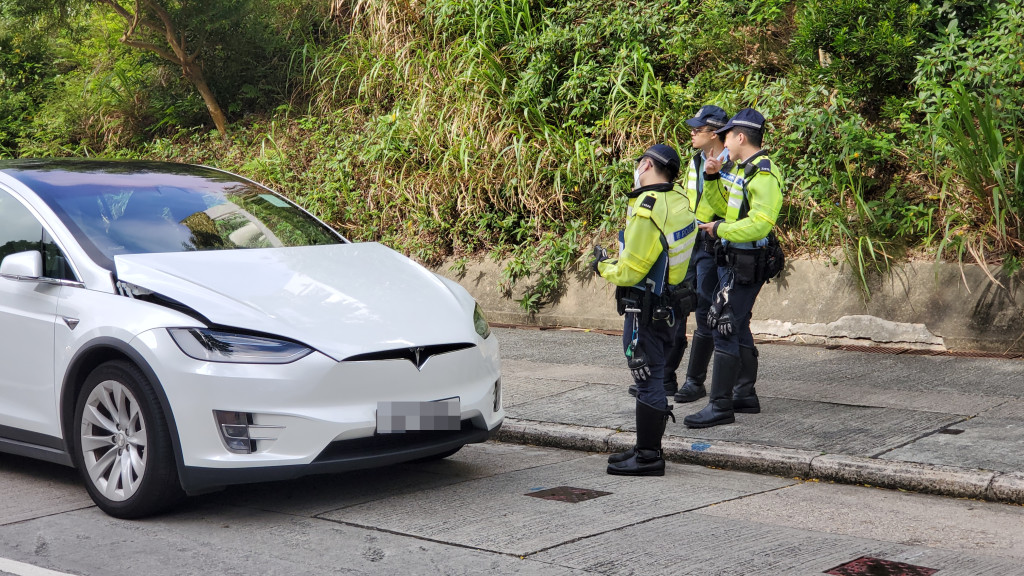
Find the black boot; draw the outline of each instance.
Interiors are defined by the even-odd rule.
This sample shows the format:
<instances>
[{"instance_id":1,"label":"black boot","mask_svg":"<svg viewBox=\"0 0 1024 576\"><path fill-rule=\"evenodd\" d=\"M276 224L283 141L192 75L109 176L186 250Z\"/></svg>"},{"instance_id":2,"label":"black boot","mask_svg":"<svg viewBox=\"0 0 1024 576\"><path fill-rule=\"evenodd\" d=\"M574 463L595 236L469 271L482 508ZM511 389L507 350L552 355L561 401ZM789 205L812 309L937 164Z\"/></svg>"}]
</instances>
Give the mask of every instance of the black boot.
<instances>
[{"instance_id":1,"label":"black boot","mask_svg":"<svg viewBox=\"0 0 1024 576\"><path fill-rule=\"evenodd\" d=\"M660 447L660 439L662 436L669 417L675 422L674 416L672 413L672 407L668 406L668 410L663 412L637 399L635 413L635 417L637 424L637 428L638 444L640 441L640 422L645 417L645 411L656 411L663 414L661 428L657 435L659 449ZM613 454L608 457L608 462L611 463L623 462L633 457L636 452L636 445L633 447L623 452Z\"/></svg>"},{"instance_id":2,"label":"black boot","mask_svg":"<svg viewBox=\"0 0 1024 576\"><path fill-rule=\"evenodd\" d=\"M710 336L704 336L694 333L684 385L674 396L674 402L685 403L693 402L706 396L705 382L709 363L714 351L714 339Z\"/></svg>"},{"instance_id":3,"label":"black boot","mask_svg":"<svg viewBox=\"0 0 1024 576\"><path fill-rule=\"evenodd\" d=\"M741 365L736 384L733 391L733 406L734 412L755 414L760 413L760 404L754 388L756 382L758 369L758 358L759 354L757 348L740 346L739 350Z\"/></svg>"},{"instance_id":4,"label":"black boot","mask_svg":"<svg viewBox=\"0 0 1024 576\"><path fill-rule=\"evenodd\" d=\"M667 421L672 415L671 406L666 411L637 400L636 408L637 445L623 453L615 454L609 457L608 474L636 476L664 476L665 463L661 451L661 443Z\"/></svg>"},{"instance_id":5,"label":"black boot","mask_svg":"<svg viewBox=\"0 0 1024 576\"><path fill-rule=\"evenodd\" d=\"M740 366L740 358L718 350L714 356L714 367L712 377L710 401L708 405L699 412L684 418L684 424L690 428L703 428L735 422L732 397L732 393L736 383Z\"/></svg>"},{"instance_id":6,"label":"black boot","mask_svg":"<svg viewBox=\"0 0 1024 576\"><path fill-rule=\"evenodd\" d=\"M667 397L676 394L677 390L677 383L673 373L671 381L666 380L663 385ZM628 392L630 396L636 397L638 393L638 388L636 384L633 384L628 387Z\"/></svg>"}]
</instances>

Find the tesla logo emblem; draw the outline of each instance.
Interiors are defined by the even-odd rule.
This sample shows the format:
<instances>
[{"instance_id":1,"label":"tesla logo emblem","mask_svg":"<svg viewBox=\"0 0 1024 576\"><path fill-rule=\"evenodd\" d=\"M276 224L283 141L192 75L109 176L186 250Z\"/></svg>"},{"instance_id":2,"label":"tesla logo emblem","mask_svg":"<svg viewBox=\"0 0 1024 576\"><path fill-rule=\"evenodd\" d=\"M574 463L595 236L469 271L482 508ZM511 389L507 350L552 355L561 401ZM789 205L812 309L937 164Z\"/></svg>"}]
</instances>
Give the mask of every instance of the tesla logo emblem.
<instances>
[{"instance_id":1,"label":"tesla logo emblem","mask_svg":"<svg viewBox=\"0 0 1024 576\"><path fill-rule=\"evenodd\" d=\"M424 347L416 347L411 349L414 357L414 363L419 371L422 367L423 363L427 360L427 356L423 356Z\"/></svg>"}]
</instances>

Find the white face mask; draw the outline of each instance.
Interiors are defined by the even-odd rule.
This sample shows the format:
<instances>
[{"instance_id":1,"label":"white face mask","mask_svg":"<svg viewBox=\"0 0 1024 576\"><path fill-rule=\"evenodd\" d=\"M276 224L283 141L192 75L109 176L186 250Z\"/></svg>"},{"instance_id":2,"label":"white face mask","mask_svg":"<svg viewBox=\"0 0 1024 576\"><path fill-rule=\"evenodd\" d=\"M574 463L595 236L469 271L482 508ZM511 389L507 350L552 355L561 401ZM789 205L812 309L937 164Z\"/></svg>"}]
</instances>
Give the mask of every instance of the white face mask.
<instances>
[{"instance_id":1,"label":"white face mask","mask_svg":"<svg viewBox=\"0 0 1024 576\"><path fill-rule=\"evenodd\" d=\"M644 160L641 160L634 171L634 189L641 187L640 176L646 171L646 167L644 170L641 170L641 166L644 165ZM649 166L649 162L647 165Z\"/></svg>"}]
</instances>

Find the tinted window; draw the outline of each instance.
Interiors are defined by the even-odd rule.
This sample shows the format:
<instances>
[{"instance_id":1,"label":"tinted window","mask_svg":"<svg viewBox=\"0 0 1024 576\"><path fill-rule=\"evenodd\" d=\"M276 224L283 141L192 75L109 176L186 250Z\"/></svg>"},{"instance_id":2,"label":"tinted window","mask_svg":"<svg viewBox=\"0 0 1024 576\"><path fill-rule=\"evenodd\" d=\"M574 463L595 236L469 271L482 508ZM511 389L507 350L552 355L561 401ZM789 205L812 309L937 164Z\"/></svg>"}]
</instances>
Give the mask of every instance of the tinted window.
<instances>
[{"instance_id":1,"label":"tinted window","mask_svg":"<svg viewBox=\"0 0 1024 576\"><path fill-rule=\"evenodd\" d=\"M11 254L28 251L38 251L43 255L44 275L51 278L74 280L74 276L69 267L63 254L35 216L20 202L6 191L0 190L0 260Z\"/></svg>"},{"instance_id":2,"label":"tinted window","mask_svg":"<svg viewBox=\"0 0 1024 576\"><path fill-rule=\"evenodd\" d=\"M201 167L152 163L96 163L80 162L8 171L31 188L50 205L98 263L112 268L114 255L123 254L299 246L344 243L344 238L288 201L264 188L228 174Z\"/></svg>"}]
</instances>

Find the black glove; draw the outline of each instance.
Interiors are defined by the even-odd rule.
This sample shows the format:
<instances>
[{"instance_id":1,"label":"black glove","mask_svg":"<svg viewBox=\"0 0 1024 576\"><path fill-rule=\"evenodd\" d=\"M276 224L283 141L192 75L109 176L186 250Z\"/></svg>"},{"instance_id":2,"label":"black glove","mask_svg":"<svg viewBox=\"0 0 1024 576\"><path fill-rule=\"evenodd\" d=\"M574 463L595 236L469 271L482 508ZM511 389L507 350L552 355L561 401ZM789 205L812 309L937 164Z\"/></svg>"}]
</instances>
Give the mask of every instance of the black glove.
<instances>
[{"instance_id":1,"label":"black glove","mask_svg":"<svg viewBox=\"0 0 1024 576\"><path fill-rule=\"evenodd\" d=\"M635 382L644 382L650 377L651 373L647 359L642 353L636 352L633 357L628 359L628 365Z\"/></svg>"},{"instance_id":2,"label":"black glove","mask_svg":"<svg viewBox=\"0 0 1024 576\"><path fill-rule=\"evenodd\" d=\"M717 329L721 335L727 337L734 332L734 322L731 307L732 306L726 305L717 319Z\"/></svg>"},{"instance_id":3,"label":"black glove","mask_svg":"<svg viewBox=\"0 0 1024 576\"><path fill-rule=\"evenodd\" d=\"M600 275L598 265L601 261L609 259L609 255L603 246L595 245L593 251L593 259L588 266L594 271L594 273Z\"/></svg>"},{"instance_id":4,"label":"black glove","mask_svg":"<svg viewBox=\"0 0 1024 576\"><path fill-rule=\"evenodd\" d=\"M713 300L706 319L708 327L713 329L717 328L722 336L727 336L733 332L733 316L729 302L729 295L731 286L727 285L720 290L715 296Z\"/></svg>"}]
</instances>

